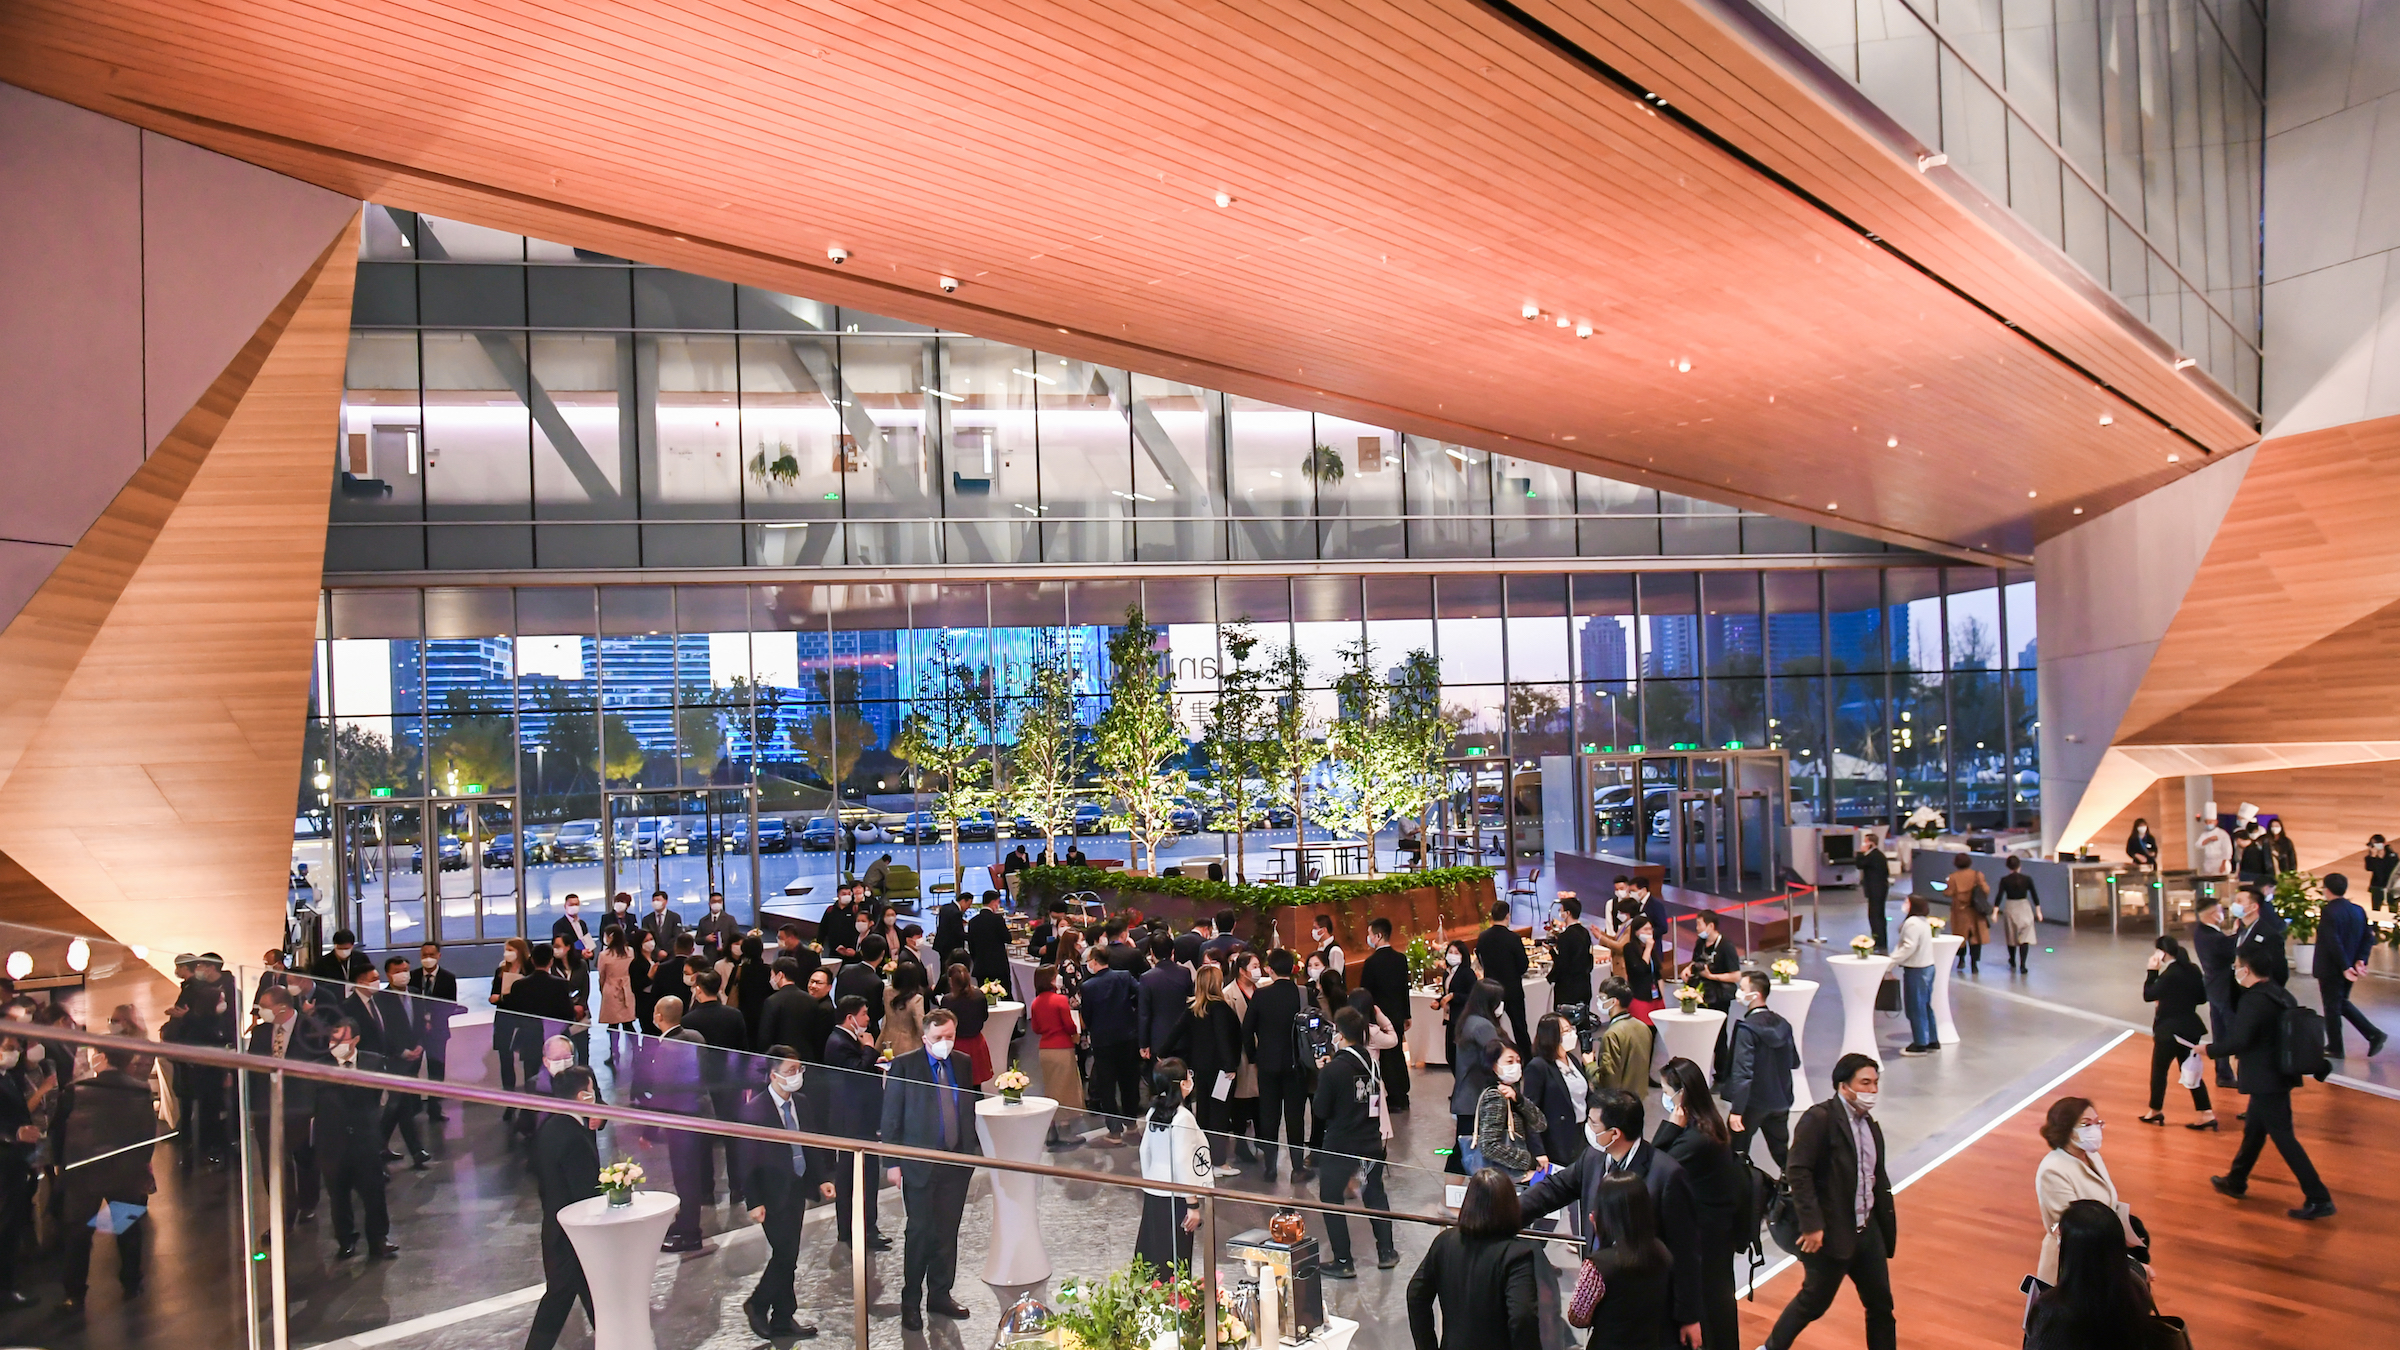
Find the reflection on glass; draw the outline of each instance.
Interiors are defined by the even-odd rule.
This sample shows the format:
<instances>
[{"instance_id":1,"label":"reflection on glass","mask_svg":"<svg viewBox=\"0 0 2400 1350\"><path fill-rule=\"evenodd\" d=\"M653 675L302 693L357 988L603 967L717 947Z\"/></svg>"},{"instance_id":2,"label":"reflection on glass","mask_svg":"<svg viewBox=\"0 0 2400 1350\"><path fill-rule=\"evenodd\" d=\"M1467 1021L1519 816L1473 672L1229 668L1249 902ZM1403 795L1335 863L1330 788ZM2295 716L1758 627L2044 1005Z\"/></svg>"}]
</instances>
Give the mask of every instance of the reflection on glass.
<instances>
[{"instance_id":1,"label":"reflection on glass","mask_svg":"<svg viewBox=\"0 0 2400 1350\"><path fill-rule=\"evenodd\" d=\"M336 482L331 509L334 520L412 520L421 518L423 509L423 416L419 400L418 341L415 333L357 332L351 338L344 399L342 443L337 451Z\"/></svg>"},{"instance_id":2,"label":"reflection on glass","mask_svg":"<svg viewBox=\"0 0 2400 1350\"><path fill-rule=\"evenodd\" d=\"M628 491L636 472L636 438L626 433L632 382L633 339L625 335L544 333L531 336L533 479L539 515L554 519L617 519L627 514Z\"/></svg>"},{"instance_id":3,"label":"reflection on glass","mask_svg":"<svg viewBox=\"0 0 2400 1350\"><path fill-rule=\"evenodd\" d=\"M828 337L782 336L740 338L740 441L746 514L773 519L820 519L840 516L847 467L858 458L854 448L869 421L864 411L841 395L836 343ZM799 566L838 561L839 555L819 551L781 560ZM831 534L803 530L791 534L825 541Z\"/></svg>"},{"instance_id":4,"label":"reflection on glass","mask_svg":"<svg viewBox=\"0 0 2400 1350\"><path fill-rule=\"evenodd\" d=\"M722 336L644 336L636 339L637 366L655 371L655 377L643 386L656 391L640 410L643 514L687 518L737 515L741 500L741 452L736 339Z\"/></svg>"},{"instance_id":5,"label":"reflection on glass","mask_svg":"<svg viewBox=\"0 0 2400 1350\"><path fill-rule=\"evenodd\" d=\"M523 337L506 333L423 333L426 494L429 518L440 520L525 520L531 513L530 422L524 396L529 376Z\"/></svg>"}]
</instances>

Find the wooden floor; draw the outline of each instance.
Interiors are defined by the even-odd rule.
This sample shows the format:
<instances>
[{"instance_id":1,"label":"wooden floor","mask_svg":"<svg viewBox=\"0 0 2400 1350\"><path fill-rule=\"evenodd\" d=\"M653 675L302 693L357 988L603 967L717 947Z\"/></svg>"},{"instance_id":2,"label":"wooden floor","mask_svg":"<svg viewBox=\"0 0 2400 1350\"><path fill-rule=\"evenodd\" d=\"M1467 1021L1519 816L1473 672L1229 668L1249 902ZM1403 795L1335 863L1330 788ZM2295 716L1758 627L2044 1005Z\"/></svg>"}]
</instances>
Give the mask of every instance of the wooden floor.
<instances>
[{"instance_id":1,"label":"wooden floor","mask_svg":"<svg viewBox=\"0 0 2400 1350\"><path fill-rule=\"evenodd\" d=\"M2334 1195L2339 1214L2308 1224L2284 1217L2300 1193L2270 1145L2250 1181L2249 1198L2239 1202L2214 1193L2207 1178L2225 1171L2238 1144L2238 1094L2220 1093L2221 1133L2186 1131L2181 1124L2195 1118L2188 1094L2170 1083L2166 1130L2135 1123L2147 1104L2149 1037L2135 1034L2082 1073L1897 1195L1900 1246L1892 1271L1901 1344L2009 1348L2021 1345L2022 1277L2033 1270L2042 1234L2031 1181L2045 1147L2037 1132L2048 1103L2070 1093L2094 1099L2106 1124L2104 1155L2121 1194L2147 1227L2154 1243L2155 1290L2161 1311L2185 1319L2197 1347L2361 1347L2400 1344L2400 1264L2391 1257L2400 1239L2400 1101L2312 1083L2294 1096L2299 1137ZM1806 1350L1833 1350L1863 1343L1861 1308L1847 1284L1830 1311L1795 1343ZM1801 1283L1796 1265L1762 1287L1755 1303L1743 1304L1742 1346L1758 1346Z\"/></svg>"}]
</instances>

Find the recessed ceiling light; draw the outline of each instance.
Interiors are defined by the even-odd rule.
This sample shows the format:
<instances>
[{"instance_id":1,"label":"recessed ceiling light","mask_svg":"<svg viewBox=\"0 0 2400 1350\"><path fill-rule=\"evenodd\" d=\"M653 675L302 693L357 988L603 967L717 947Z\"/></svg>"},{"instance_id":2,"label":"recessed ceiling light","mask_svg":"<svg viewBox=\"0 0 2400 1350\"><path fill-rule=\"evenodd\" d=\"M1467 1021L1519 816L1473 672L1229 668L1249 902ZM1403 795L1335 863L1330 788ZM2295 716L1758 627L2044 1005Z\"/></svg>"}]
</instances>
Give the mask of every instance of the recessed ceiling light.
<instances>
[{"instance_id":1,"label":"recessed ceiling light","mask_svg":"<svg viewBox=\"0 0 2400 1350\"><path fill-rule=\"evenodd\" d=\"M2167 458L2167 462L2172 463L2179 463L2180 459L2180 454L2170 453Z\"/></svg>"},{"instance_id":2,"label":"recessed ceiling light","mask_svg":"<svg viewBox=\"0 0 2400 1350\"><path fill-rule=\"evenodd\" d=\"M1556 319L1556 326L1563 329L1569 327L1571 321L1563 316Z\"/></svg>"},{"instance_id":3,"label":"recessed ceiling light","mask_svg":"<svg viewBox=\"0 0 2400 1350\"><path fill-rule=\"evenodd\" d=\"M2037 492L2034 490L2029 490L2026 494L2029 500L2037 497Z\"/></svg>"},{"instance_id":4,"label":"recessed ceiling light","mask_svg":"<svg viewBox=\"0 0 2400 1350\"><path fill-rule=\"evenodd\" d=\"M1538 304L1527 302L1521 306L1521 316L1526 320L1532 320L1538 318L1541 312Z\"/></svg>"},{"instance_id":5,"label":"recessed ceiling light","mask_svg":"<svg viewBox=\"0 0 2400 1350\"><path fill-rule=\"evenodd\" d=\"M1829 502L1825 509L1828 511L1834 511L1838 510L1838 503Z\"/></svg>"},{"instance_id":6,"label":"recessed ceiling light","mask_svg":"<svg viewBox=\"0 0 2400 1350\"><path fill-rule=\"evenodd\" d=\"M2098 418L2099 425L2104 426L2109 426L2113 424L2113 416L2109 414L2103 413Z\"/></svg>"},{"instance_id":7,"label":"recessed ceiling light","mask_svg":"<svg viewBox=\"0 0 2400 1350\"><path fill-rule=\"evenodd\" d=\"M1234 200L1229 193L1220 190L1214 197L1215 205L1220 208L1229 208Z\"/></svg>"},{"instance_id":8,"label":"recessed ceiling light","mask_svg":"<svg viewBox=\"0 0 2400 1350\"><path fill-rule=\"evenodd\" d=\"M1887 448L1896 448L1899 443L1896 436L1887 438Z\"/></svg>"},{"instance_id":9,"label":"recessed ceiling light","mask_svg":"<svg viewBox=\"0 0 2400 1350\"><path fill-rule=\"evenodd\" d=\"M1689 372L1691 368L1691 363L1688 358L1679 358L1676 363L1676 367L1679 372Z\"/></svg>"},{"instance_id":10,"label":"recessed ceiling light","mask_svg":"<svg viewBox=\"0 0 2400 1350\"><path fill-rule=\"evenodd\" d=\"M1593 335L1593 328L1589 323L1577 325L1576 332L1576 337L1587 339Z\"/></svg>"},{"instance_id":11,"label":"recessed ceiling light","mask_svg":"<svg viewBox=\"0 0 2400 1350\"><path fill-rule=\"evenodd\" d=\"M2075 507L2073 510L2073 514L2078 516L2084 514L2084 508L2080 507Z\"/></svg>"},{"instance_id":12,"label":"recessed ceiling light","mask_svg":"<svg viewBox=\"0 0 2400 1350\"><path fill-rule=\"evenodd\" d=\"M2176 359L2172 366L2174 370L2179 371L2193 367L2197 364L2196 359L2187 356Z\"/></svg>"}]
</instances>

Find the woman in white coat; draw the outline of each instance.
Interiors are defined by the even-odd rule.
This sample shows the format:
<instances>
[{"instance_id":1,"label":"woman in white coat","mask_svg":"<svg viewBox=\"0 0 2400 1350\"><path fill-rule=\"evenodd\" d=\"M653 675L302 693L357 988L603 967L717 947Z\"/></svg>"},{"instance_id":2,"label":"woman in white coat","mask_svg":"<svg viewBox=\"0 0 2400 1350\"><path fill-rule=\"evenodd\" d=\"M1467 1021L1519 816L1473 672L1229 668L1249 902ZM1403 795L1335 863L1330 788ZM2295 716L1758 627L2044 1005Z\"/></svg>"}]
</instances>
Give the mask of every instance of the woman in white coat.
<instances>
[{"instance_id":1,"label":"woman in white coat","mask_svg":"<svg viewBox=\"0 0 2400 1350\"><path fill-rule=\"evenodd\" d=\"M2045 1233L2036 1270L2037 1277L2048 1284L2056 1284L2059 1250L2058 1221L2066 1206L2078 1200L2094 1200L2112 1207L2125 1227L2128 1249L2142 1248L2125 1203L2121 1202L2101 1156L2102 1121L2091 1100L2067 1095L2051 1105L2040 1132L2051 1148L2036 1169L2035 1191Z\"/></svg>"},{"instance_id":2,"label":"woman in white coat","mask_svg":"<svg viewBox=\"0 0 2400 1350\"><path fill-rule=\"evenodd\" d=\"M1184 1061L1169 1057L1158 1062L1153 1072L1154 1094L1139 1149L1144 1180L1214 1188L1214 1166L1206 1139L1187 1103L1193 1086ZM1189 1268L1192 1256L1192 1233L1200 1225L1201 1213L1183 1195L1145 1188L1136 1252L1160 1279L1170 1278L1178 1267Z\"/></svg>"}]
</instances>

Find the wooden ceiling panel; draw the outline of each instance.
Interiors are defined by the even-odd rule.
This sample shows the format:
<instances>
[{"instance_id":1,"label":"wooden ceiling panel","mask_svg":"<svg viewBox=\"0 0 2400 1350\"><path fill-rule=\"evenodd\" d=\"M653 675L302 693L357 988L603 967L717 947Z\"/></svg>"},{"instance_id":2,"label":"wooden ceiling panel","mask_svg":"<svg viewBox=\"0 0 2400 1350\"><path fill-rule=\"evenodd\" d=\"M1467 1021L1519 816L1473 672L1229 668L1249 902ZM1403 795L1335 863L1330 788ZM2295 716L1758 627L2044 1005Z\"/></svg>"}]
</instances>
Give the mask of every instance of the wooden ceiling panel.
<instances>
[{"instance_id":1,"label":"wooden ceiling panel","mask_svg":"<svg viewBox=\"0 0 2400 1350\"><path fill-rule=\"evenodd\" d=\"M23 0L0 13L0 77L350 194L1367 420L1971 557L2025 557L2038 535L2132 497L2253 438L2250 429L2164 358L1695 0L1537 0L1547 36L1475 0L1295 0L1201 5L1168 0L1055 0L999 6L948 0L862 11L834 5L414 0L340 8L276 0ZM1647 108L1593 68L1598 59L1661 91L1756 163Z\"/></svg>"}]
</instances>

